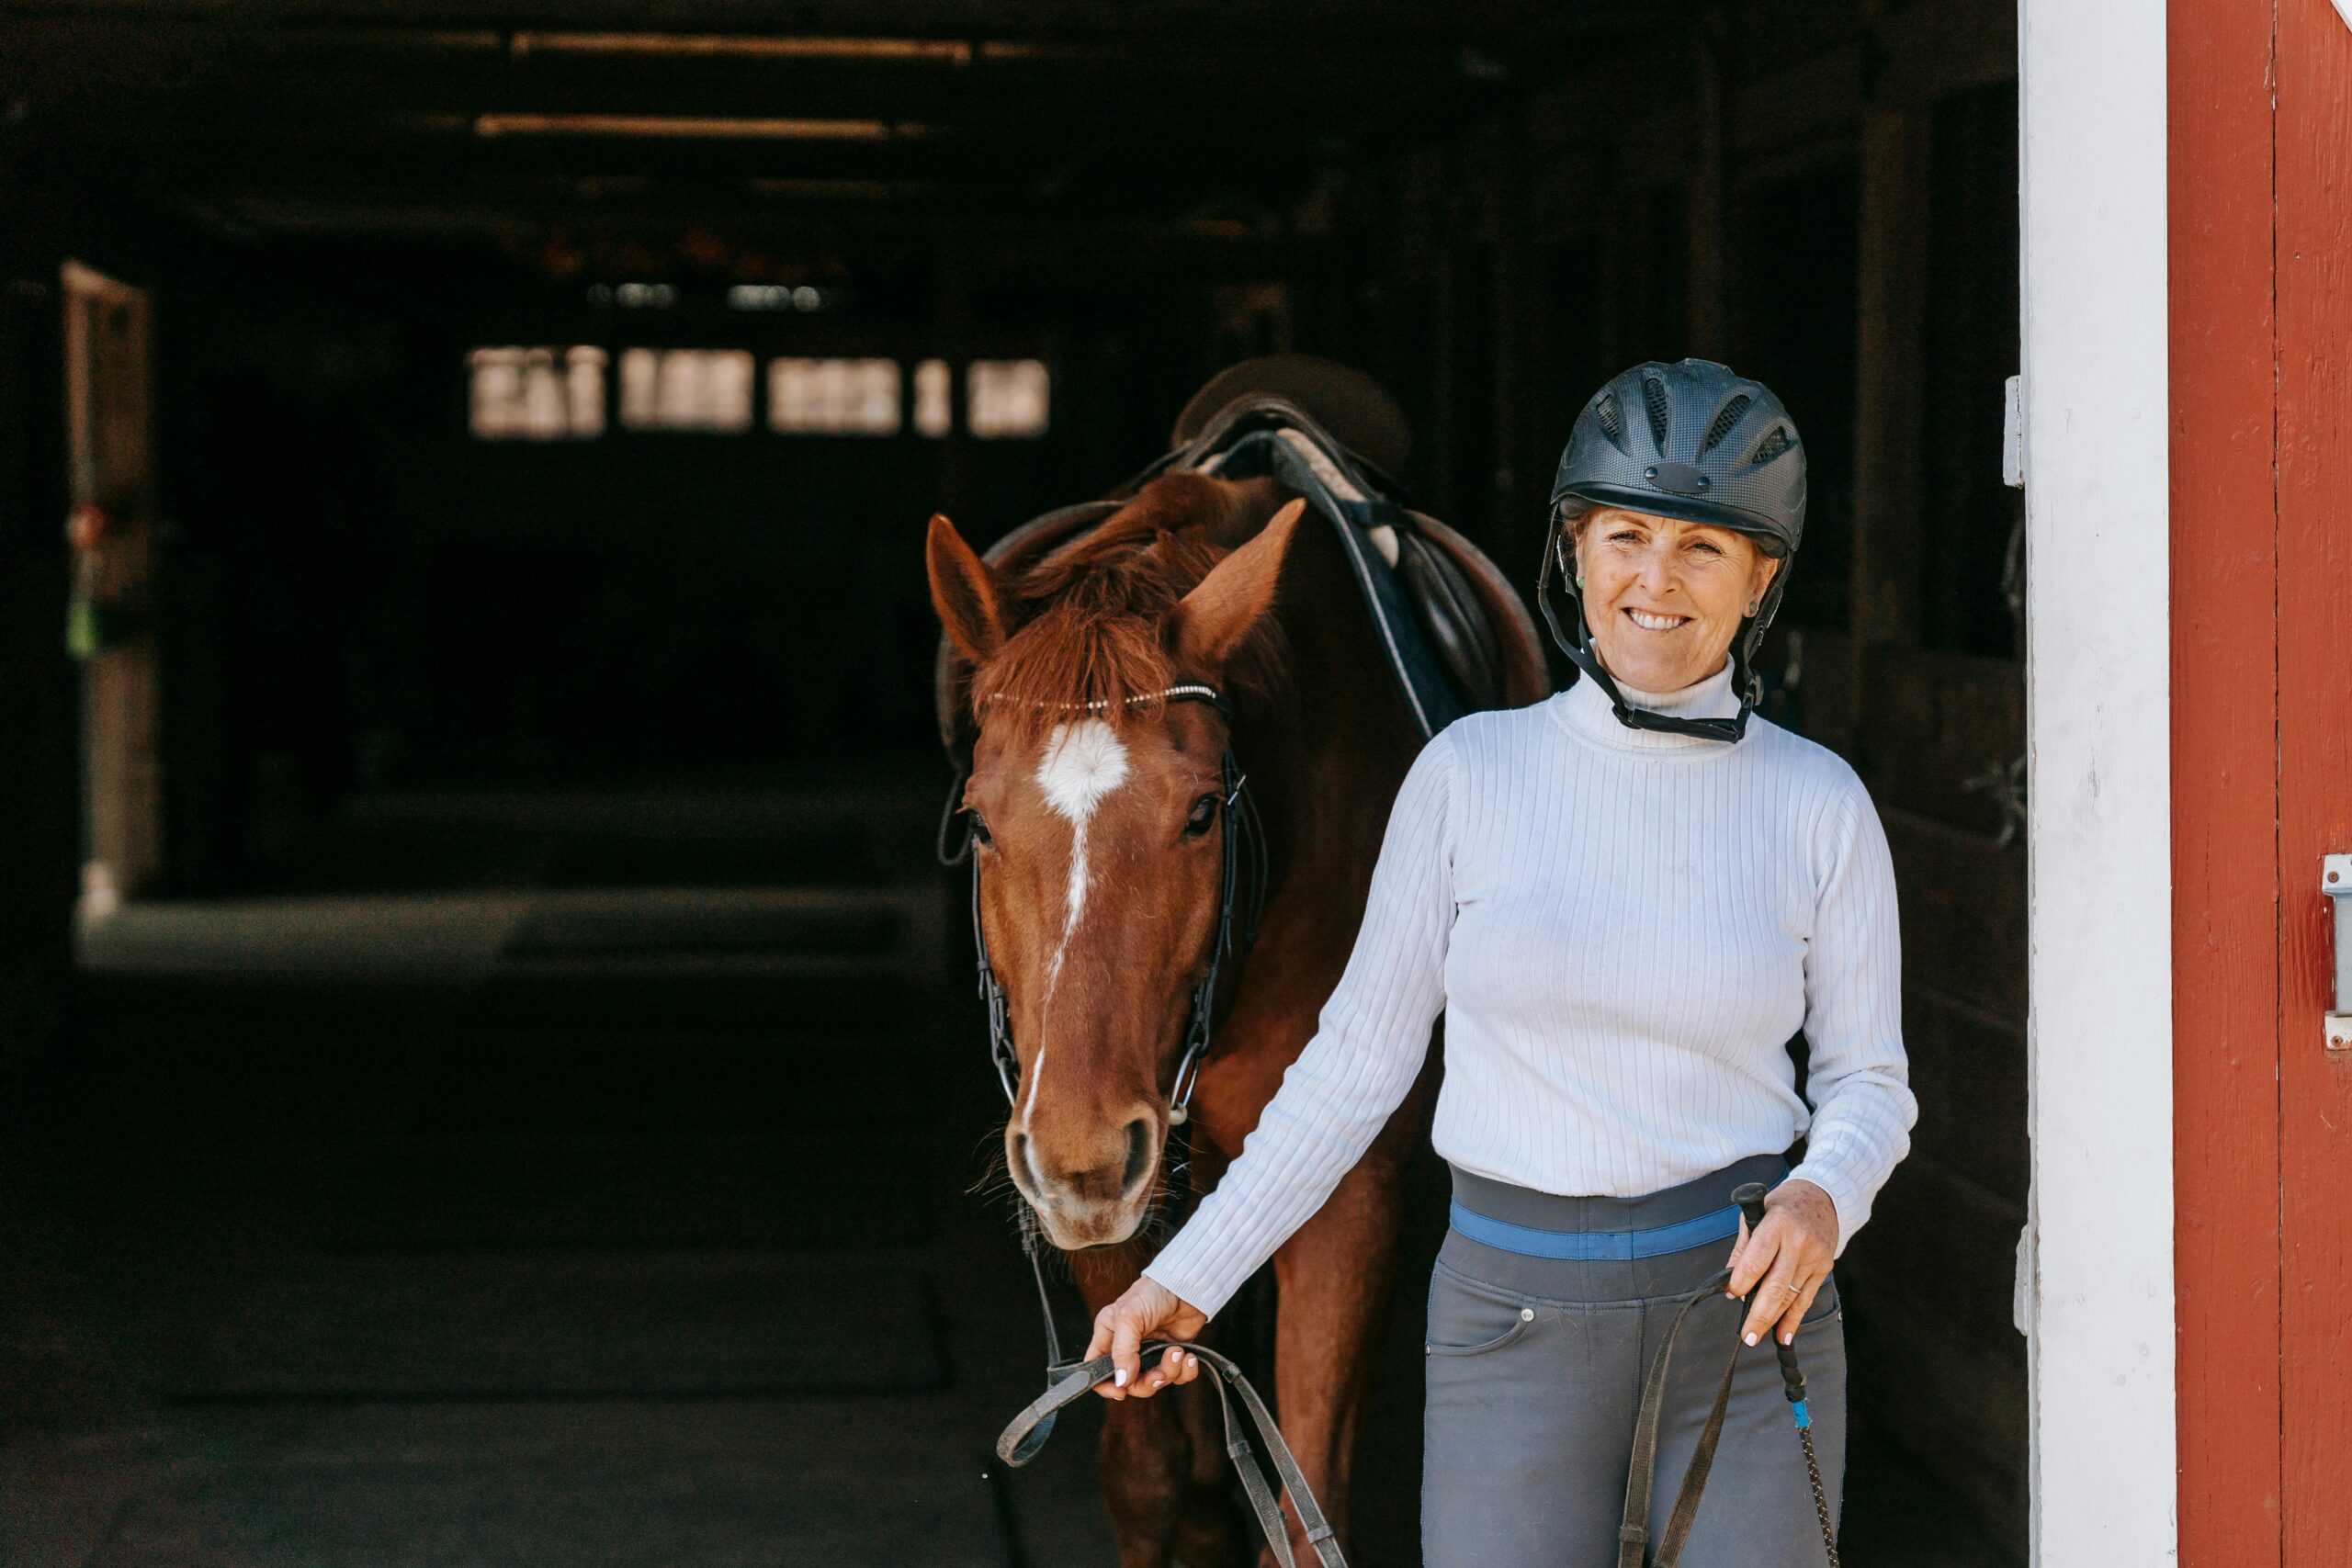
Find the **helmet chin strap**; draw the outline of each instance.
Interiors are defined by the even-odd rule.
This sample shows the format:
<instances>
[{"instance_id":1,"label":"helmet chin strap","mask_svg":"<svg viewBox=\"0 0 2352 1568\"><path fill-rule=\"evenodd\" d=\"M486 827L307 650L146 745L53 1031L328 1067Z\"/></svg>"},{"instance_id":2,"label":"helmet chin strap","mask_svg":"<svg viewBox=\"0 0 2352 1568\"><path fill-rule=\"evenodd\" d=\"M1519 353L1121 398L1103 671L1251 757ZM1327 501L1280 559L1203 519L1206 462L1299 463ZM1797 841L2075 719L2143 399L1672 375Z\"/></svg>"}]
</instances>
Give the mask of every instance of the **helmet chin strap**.
<instances>
[{"instance_id":1,"label":"helmet chin strap","mask_svg":"<svg viewBox=\"0 0 2352 1568\"><path fill-rule=\"evenodd\" d=\"M1617 720L1626 728L1733 743L1741 739L1754 704L1754 684L1741 660L1735 656L1735 679L1741 698L1737 714L1729 717L1691 717L1660 713L1630 705L1594 649L1581 594L1574 588L1575 578L1561 550L1567 529L1555 522L1550 547L1545 550L1539 574L1537 603L1555 643L1609 697ZM1549 589L1555 562L1562 581L1562 591L1575 603L1576 634L1572 637L1563 626Z\"/></svg>"}]
</instances>

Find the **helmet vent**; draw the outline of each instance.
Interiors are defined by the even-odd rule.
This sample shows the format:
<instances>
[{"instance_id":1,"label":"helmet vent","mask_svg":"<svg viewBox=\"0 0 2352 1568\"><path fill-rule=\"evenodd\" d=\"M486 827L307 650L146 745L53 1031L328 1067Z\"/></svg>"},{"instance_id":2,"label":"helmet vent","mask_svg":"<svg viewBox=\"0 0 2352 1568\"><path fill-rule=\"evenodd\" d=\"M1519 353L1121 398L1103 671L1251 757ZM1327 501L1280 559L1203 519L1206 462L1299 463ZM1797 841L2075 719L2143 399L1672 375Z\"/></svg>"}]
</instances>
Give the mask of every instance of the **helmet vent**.
<instances>
[{"instance_id":1,"label":"helmet vent","mask_svg":"<svg viewBox=\"0 0 2352 1568\"><path fill-rule=\"evenodd\" d=\"M1653 377L1645 377L1643 383L1648 420L1654 440L1662 450L1669 427L1669 406L1668 391L1662 379Z\"/></svg>"},{"instance_id":2,"label":"helmet vent","mask_svg":"<svg viewBox=\"0 0 2352 1568\"><path fill-rule=\"evenodd\" d=\"M1699 446L1697 455L1702 457L1724 440L1745 415L1753 401L1747 395L1742 394L1730 400L1718 413L1709 426Z\"/></svg>"},{"instance_id":3,"label":"helmet vent","mask_svg":"<svg viewBox=\"0 0 2352 1568\"><path fill-rule=\"evenodd\" d=\"M1778 457L1796 444L1786 426L1778 426L1767 434L1759 444L1751 463L1750 467L1759 467Z\"/></svg>"},{"instance_id":4,"label":"helmet vent","mask_svg":"<svg viewBox=\"0 0 2352 1568\"><path fill-rule=\"evenodd\" d=\"M1623 433L1622 409L1614 392L1605 392L1594 405L1595 417L1605 435L1613 443L1621 441Z\"/></svg>"}]
</instances>

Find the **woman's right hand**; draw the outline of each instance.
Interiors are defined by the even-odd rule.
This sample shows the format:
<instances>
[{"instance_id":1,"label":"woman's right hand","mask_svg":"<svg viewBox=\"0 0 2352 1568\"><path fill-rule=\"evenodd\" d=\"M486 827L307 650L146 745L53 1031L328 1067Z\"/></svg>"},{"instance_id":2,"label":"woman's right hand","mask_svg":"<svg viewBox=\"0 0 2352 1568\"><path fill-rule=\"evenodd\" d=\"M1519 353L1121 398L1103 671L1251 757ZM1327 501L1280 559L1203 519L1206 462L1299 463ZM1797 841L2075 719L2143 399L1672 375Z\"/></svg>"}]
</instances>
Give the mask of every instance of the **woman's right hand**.
<instances>
[{"instance_id":1,"label":"woman's right hand","mask_svg":"<svg viewBox=\"0 0 2352 1568\"><path fill-rule=\"evenodd\" d=\"M1091 1360L1109 1352L1115 1361L1114 1378L1095 1385L1095 1393L1108 1399L1148 1398L1163 1387L1194 1381L1200 1370L1197 1356L1170 1345L1158 1367L1145 1373L1139 1364L1140 1345L1150 1337L1182 1341L1194 1340L1206 1325L1207 1316L1146 1274L1098 1313L1084 1359Z\"/></svg>"}]
</instances>

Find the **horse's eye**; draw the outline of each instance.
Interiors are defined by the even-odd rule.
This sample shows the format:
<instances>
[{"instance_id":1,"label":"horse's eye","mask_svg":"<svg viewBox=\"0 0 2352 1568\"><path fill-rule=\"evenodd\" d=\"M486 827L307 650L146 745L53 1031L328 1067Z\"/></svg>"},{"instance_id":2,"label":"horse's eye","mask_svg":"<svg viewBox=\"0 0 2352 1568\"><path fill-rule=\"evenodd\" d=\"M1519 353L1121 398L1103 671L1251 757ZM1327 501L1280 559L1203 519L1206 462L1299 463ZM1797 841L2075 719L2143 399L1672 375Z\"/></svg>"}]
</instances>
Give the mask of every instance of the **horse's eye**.
<instances>
[{"instance_id":1,"label":"horse's eye","mask_svg":"<svg viewBox=\"0 0 2352 1568\"><path fill-rule=\"evenodd\" d=\"M1216 795L1204 795L1193 805L1185 824L1185 836L1196 838L1205 833L1215 820L1219 801Z\"/></svg>"},{"instance_id":2,"label":"horse's eye","mask_svg":"<svg viewBox=\"0 0 2352 1568\"><path fill-rule=\"evenodd\" d=\"M985 846L993 844L993 840L985 819L977 810L966 807L970 835L975 843Z\"/></svg>"}]
</instances>

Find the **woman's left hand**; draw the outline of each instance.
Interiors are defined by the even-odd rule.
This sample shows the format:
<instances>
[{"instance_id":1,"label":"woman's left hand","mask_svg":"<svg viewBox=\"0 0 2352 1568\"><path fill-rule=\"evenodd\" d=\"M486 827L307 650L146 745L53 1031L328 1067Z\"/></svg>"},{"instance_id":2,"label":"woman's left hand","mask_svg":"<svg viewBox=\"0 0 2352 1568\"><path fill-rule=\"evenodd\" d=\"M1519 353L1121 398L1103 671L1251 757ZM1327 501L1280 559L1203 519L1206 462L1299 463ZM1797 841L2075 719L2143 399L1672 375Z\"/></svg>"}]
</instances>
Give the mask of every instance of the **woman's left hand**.
<instances>
[{"instance_id":1,"label":"woman's left hand","mask_svg":"<svg viewBox=\"0 0 2352 1568\"><path fill-rule=\"evenodd\" d=\"M1766 1217L1751 1237L1744 1227L1732 1257L1728 1293L1735 1298L1755 1296L1741 1332L1744 1342L1755 1346L1767 1332L1790 1344L1835 1259L1839 1226L1834 1203L1824 1190L1807 1179L1791 1179L1779 1184L1765 1198Z\"/></svg>"}]
</instances>

